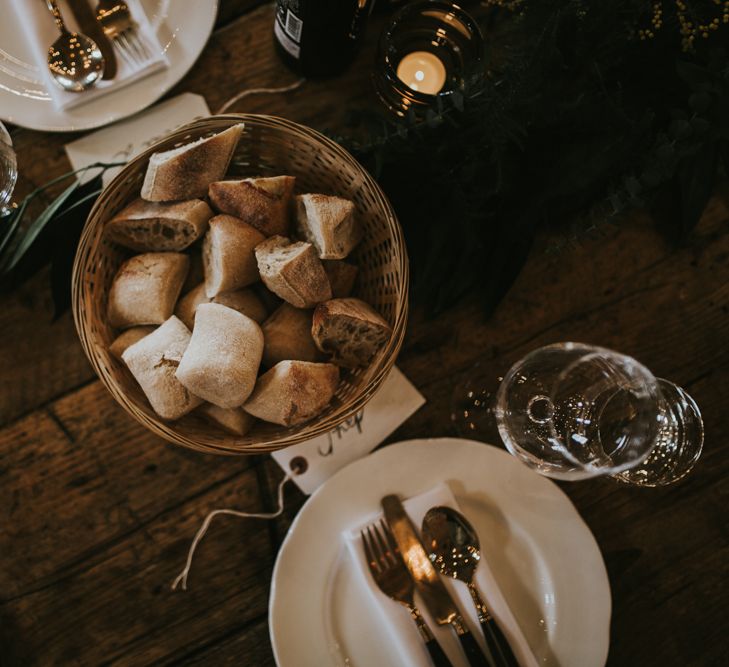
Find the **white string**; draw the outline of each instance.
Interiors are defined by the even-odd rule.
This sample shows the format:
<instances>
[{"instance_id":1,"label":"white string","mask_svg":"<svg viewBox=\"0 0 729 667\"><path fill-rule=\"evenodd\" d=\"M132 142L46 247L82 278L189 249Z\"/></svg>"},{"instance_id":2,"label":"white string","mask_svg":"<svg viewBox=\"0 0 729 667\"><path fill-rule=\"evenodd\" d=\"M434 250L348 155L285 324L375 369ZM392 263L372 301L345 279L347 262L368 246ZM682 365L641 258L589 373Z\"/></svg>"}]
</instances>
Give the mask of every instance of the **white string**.
<instances>
[{"instance_id":1,"label":"white string","mask_svg":"<svg viewBox=\"0 0 729 667\"><path fill-rule=\"evenodd\" d=\"M206 533L214 517L222 514L235 516L243 518L273 519L281 515L284 509L284 505L283 492L286 482L292 478L293 474L287 473L279 484L277 493L278 503L278 508L275 512L269 513L248 513L230 509L219 509L211 511L206 517L194 538L189 549L186 564L181 573L176 577L171 586L171 590L176 590L179 584L183 590L187 590L187 580L196 548Z\"/></svg>"},{"instance_id":2,"label":"white string","mask_svg":"<svg viewBox=\"0 0 729 667\"><path fill-rule=\"evenodd\" d=\"M269 88L253 88L242 91L231 98L222 105L216 113L220 114L227 110L228 108L241 99L250 95L259 94L272 94L289 92L297 89L305 83L306 79L302 78L291 84L285 87Z\"/></svg>"}]
</instances>

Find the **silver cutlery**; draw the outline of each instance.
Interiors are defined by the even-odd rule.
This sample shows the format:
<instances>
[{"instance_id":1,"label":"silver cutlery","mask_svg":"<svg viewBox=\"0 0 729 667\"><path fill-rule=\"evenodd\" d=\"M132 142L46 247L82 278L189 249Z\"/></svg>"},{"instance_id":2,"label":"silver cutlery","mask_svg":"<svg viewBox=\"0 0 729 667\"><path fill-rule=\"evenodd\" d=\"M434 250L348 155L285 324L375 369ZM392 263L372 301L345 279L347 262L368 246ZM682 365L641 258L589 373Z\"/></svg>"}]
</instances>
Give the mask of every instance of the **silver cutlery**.
<instances>
[{"instance_id":1,"label":"silver cutlery","mask_svg":"<svg viewBox=\"0 0 729 667\"><path fill-rule=\"evenodd\" d=\"M124 0L99 0L96 9L96 17L108 38L118 47L120 52L127 62L133 66L139 65L150 59L151 55L138 33L138 27L131 15L129 8Z\"/></svg>"},{"instance_id":2,"label":"silver cutlery","mask_svg":"<svg viewBox=\"0 0 729 667\"><path fill-rule=\"evenodd\" d=\"M63 89L73 92L81 92L96 84L103 74L105 63L104 59L98 46L93 40L82 34L71 32L67 29L58 6L56 0L46 0L47 7L53 16L61 35L50 47L48 53L48 67L54 79Z\"/></svg>"},{"instance_id":3,"label":"silver cutlery","mask_svg":"<svg viewBox=\"0 0 729 667\"><path fill-rule=\"evenodd\" d=\"M414 603L414 582L404 564L392 535L384 521L380 521L379 525L373 524L362 530L361 535L365 554L372 577L383 593L407 608L417 626L423 640L436 667L453 667L434 637Z\"/></svg>"},{"instance_id":4,"label":"silver cutlery","mask_svg":"<svg viewBox=\"0 0 729 667\"><path fill-rule=\"evenodd\" d=\"M469 662L472 667L494 667L481 651L475 639L466 626L462 616L430 560L399 498L395 495L387 495L381 501L385 517L409 573L413 580L423 602L434 620L440 625L450 624L455 631L462 648Z\"/></svg>"},{"instance_id":5,"label":"silver cutlery","mask_svg":"<svg viewBox=\"0 0 729 667\"><path fill-rule=\"evenodd\" d=\"M493 661L497 667L518 667L518 663L507 640L489 610L474 582L475 571L480 561L480 542L477 534L469 522L462 514L451 508L442 506L430 509L423 518L421 534L431 561L442 574L465 583L471 595Z\"/></svg>"}]
</instances>

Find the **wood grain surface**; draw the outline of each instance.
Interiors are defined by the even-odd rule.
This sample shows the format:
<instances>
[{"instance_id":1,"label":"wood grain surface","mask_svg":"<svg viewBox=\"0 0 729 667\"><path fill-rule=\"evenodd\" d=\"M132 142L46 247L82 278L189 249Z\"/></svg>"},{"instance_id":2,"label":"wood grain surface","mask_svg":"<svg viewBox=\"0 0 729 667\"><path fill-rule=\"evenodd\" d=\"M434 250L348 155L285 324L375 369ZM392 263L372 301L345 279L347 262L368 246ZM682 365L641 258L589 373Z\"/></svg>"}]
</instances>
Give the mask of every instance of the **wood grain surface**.
<instances>
[{"instance_id":1,"label":"wood grain surface","mask_svg":"<svg viewBox=\"0 0 729 667\"><path fill-rule=\"evenodd\" d=\"M203 542L193 566L188 592L170 592L170 584L183 565L190 540L208 510L226 505L253 512L271 508L280 470L268 457L230 458L201 455L167 445L127 417L95 379L82 353L69 314L52 323L47 271L0 301L0 665L273 665L267 622L268 591L277 549L305 496L289 487L284 517L268 523L221 517ZM544 253L549 238L539 239L523 272L493 317L486 321L475 302L464 301L433 321L413 311L399 365L425 396L428 404L387 440L461 434L451 415L452 396L467 377L489 383L526 352L549 342L576 340L608 346L637 357L656 373L685 387L702 407L707 435L704 454L694 472L682 483L660 490L636 489L602 479L562 485L596 536L609 570L613 600L609 666L724 665L729 648L726 614L729 543L726 518L729 495L729 256L729 191L715 195L694 235L680 249L667 244L649 218L640 215L558 254ZM215 32L199 61L170 95L190 90L204 95L212 111L244 88L283 85L297 80L275 56L271 39L272 5L248 0L222 0ZM373 46L383 15L376 15L363 53L348 72L335 79L308 83L286 95L248 97L233 109L282 115L319 129L340 128L347 109L372 102L369 74ZM12 127L20 167L19 195L69 168L62 146L75 135L52 135Z\"/></svg>"}]
</instances>

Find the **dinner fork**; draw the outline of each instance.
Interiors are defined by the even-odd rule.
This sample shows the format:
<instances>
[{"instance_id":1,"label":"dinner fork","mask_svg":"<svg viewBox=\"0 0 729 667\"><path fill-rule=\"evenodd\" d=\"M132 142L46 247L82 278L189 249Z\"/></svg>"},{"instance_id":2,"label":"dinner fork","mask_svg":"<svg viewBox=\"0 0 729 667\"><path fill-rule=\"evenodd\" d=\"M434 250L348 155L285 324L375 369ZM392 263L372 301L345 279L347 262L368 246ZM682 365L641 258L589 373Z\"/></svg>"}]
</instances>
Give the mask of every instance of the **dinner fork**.
<instances>
[{"instance_id":1,"label":"dinner fork","mask_svg":"<svg viewBox=\"0 0 729 667\"><path fill-rule=\"evenodd\" d=\"M436 667L453 667L425 622L414 602L414 583L403 561L393 536L384 520L380 520L379 524L371 524L360 532L368 565L374 580L382 592L408 609L416 625Z\"/></svg>"},{"instance_id":2,"label":"dinner fork","mask_svg":"<svg viewBox=\"0 0 729 667\"><path fill-rule=\"evenodd\" d=\"M96 9L96 17L108 38L118 45L120 52L131 65L143 63L151 58L149 51L138 33L136 24L126 3L122 0L99 0Z\"/></svg>"}]
</instances>

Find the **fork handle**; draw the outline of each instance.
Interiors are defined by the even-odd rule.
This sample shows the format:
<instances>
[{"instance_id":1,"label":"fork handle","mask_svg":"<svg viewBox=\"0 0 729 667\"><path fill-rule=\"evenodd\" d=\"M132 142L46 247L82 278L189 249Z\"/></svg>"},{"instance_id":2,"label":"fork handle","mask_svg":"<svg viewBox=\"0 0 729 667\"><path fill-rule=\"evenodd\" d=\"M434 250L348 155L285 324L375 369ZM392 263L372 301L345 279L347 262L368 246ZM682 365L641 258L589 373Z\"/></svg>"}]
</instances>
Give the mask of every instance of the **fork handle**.
<instances>
[{"instance_id":1,"label":"fork handle","mask_svg":"<svg viewBox=\"0 0 729 667\"><path fill-rule=\"evenodd\" d=\"M433 635L416 606L410 606L410 611L432 660L435 667L454 667L445 654L440 645Z\"/></svg>"}]
</instances>

